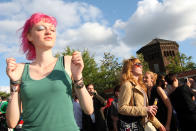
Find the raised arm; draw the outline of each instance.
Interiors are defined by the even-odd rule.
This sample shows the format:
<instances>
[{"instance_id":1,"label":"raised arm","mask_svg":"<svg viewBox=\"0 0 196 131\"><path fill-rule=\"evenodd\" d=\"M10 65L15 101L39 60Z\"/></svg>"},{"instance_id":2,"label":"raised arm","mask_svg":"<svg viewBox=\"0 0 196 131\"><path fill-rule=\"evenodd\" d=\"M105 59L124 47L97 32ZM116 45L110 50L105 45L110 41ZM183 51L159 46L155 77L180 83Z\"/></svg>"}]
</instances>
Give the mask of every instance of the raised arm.
<instances>
[{"instance_id":1,"label":"raised arm","mask_svg":"<svg viewBox=\"0 0 196 131\"><path fill-rule=\"evenodd\" d=\"M91 97L86 89L84 84L83 79L82 73L84 66L83 60L80 52L76 51L72 54L72 57L70 57L66 58L67 64L65 61L66 66L65 69L71 77L72 76L74 83L75 86L74 87L76 93L79 100L79 102L83 110L86 114L92 114L94 110L93 107L93 102ZM69 64L70 66L66 65ZM70 61L70 65L69 63ZM69 68L71 69L68 69Z\"/></svg>"},{"instance_id":2,"label":"raised arm","mask_svg":"<svg viewBox=\"0 0 196 131\"><path fill-rule=\"evenodd\" d=\"M24 64L17 64L14 58L9 58L5 61L7 62L7 66L6 71L8 76L12 82L10 85L10 89L11 93L10 94L10 98L7 109L6 114L6 118L8 126L8 127L13 128L15 128L19 120L20 116L20 108L21 103L19 95L20 85L21 84L16 84L18 82L21 78L24 67ZM13 83L15 83L14 85Z\"/></svg>"},{"instance_id":3,"label":"raised arm","mask_svg":"<svg viewBox=\"0 0 196 131\"><path fill-rule=\"evenodd\" d=\"M101 103L104 107L107 103L107 100L106 100L101 96L98 94L96 90L95 89L95 93L94 97L98 99Z\"/></svg>"}]
</instances>

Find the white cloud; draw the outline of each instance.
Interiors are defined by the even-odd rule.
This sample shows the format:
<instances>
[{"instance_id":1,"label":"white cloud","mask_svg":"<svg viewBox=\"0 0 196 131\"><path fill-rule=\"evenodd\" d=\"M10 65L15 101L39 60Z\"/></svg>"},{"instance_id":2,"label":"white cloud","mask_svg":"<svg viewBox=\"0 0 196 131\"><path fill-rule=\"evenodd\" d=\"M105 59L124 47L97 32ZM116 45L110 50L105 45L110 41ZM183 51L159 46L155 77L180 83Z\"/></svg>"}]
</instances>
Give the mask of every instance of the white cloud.
<instances>
[{"instance_id":1,"label":"white cloud","mask_svg":"<svg viewBox=\"0 0 196 131\"><path fill-rule=\"evenodd\" d=\"M73 39L64 39L68 37L67 36L59 37L63 35L60 34L67 34L67 31L68 32L75 31L79 31L81 32L76 32L78 37L81 35L78 33L88 33L88 32L85 28L87 28L91 30L86 23L90 22L97 23L95 22L105 23L105 21L102 17L102 13L101 10L96 7L95 6L80 2L66 2L62 0L41 0L43 1L37 0L32 1L30 0L11 0L13 1L0 3L0 47L1 45L0 53L4 53L6 57L7 56L16 56L21 57L20 50L20 43L19 38L20 32L17 32L18 29L22 27L26 19L30 17L30 15L36 12L42 12L55 17L56 18L58 22L57 29L59 36L57 36L58 40L57 47L63 47L65 48L64 44L66 43L70 43L70 40L73 44ZM104 36L102 36L97 35L99 36L93 36L98 40L101 39L103 40L105 38L99 38ZM87 38L80 38L84 40L88 38L86 35L81 36ZM77 45L75 46L82 44L79 42L74 44ZM102 27L102 29L98 27L99 29L97 30L104 30ZM105 31L105 33L110 33L110 31ZM88 31L92 33L93 31ZM73 35L68 33L71 36ZM107 37L107 34L104 35ZM95 42L96 40L92 41Z\"/></svg>"},{"instance_id":2,"label":"white cloud","mask_svg":"<svg viewBox=\"0 0 196 131\"><path fill-rule=\"evenodd\" d=\"M0 86L0 91L8 93L10 92L10 87L8 86Z\"/></svg>"},{"instance_id":3,"label":"white cloud","mask_svg":"<svg viewBox=\"0 0 196 131\"><path fill-rule=\"evenodd\" d=\"M164 0L160 2L157 0L144 0L138 2L138 6L137 9L133 15L132 15L128 21L125 21L117 20L114 27L125 31L125 35L123 39L124 42L128 45L136 46L137 45L141 46L152 40L152 39L156 37L178 41L182 41L188 38L192 38L195 37L196 29L196 1L194 0Z\"/></svg>"},{"instance_id":4,"label":"white cloud","mask_svg":"<svg viewBox=\"0 0 196 131\"><path fill-rule=\"evenodd\" d=\"M60 38L60 40L64 39L65 43L67 41L69 45L75 48L75 47L86 48L91 48L96 46L105 45L113 45L117 44L117 38L116 34L112 31L112 29L98 23L86 23L82 25L79 28L75 29L69 29L65 32L62 34L58 34ZM59 42L58 42L56 43L61 43Z\"/></svg>"},{"instance_id":5,"label":"white cloud","mask_svg":"<svg viewBox=\"0 0 196 131\"><path fill-rule=\"evenodd\" d=\"M62 0L33 0L35 1L27 0L13 0L9 2L0 3L0 47L1 45L0 53L4 53L7 56L16 56L21 57L21 52L19 49L19 32L16 31L23 25L25 20L34 12L42 12L55 17L58 21L57 30L57 37L56 46L53 52L62 51L66 46L70 46L71 48L83 50L86 47L92 54L96 54L97 60L102 56L104 52L110 52L116 56L126 58L130 56L137 46L140 46L152 40L153 38L158 37L165 39L169 39L178 41L182 41L188 38L196 37L196 7L196 0L191 0L187 1L181 0L164 0L160 2L157 0L147 0L139 1L137 9L134 14L130 17L128 21L116 20L115 24L111 27L108 27L107 20L103 18L102 11L98 8L92 5L82 2L66 2Z\"/></svg>"},{"instance_id":6,"label":"white cloud","mask_svg":"<svg viewBox=\"0 0 196 131\"><path fill-rule=\"evenodd\" d=\"M0 16L2 16L6 17L11 15L16 14L21 10L21 7L19 2L15 2L18 0L14 0L10 2L6 2L0 3Z\"/></svg>"},{"instance_id":7,"label":"white cloud","mask_svg":"<svg viewBox=\"0 0 196 131\"><path fill-rule=\"evenodd\" d=\"M95 22L94 23L90 22L86 22L88 23L85 23L78 28L74 29L69 29L65 32L62 34L58 34L57 43L56 47L60 49L65 48L65 46L68 46L72 48L82 50L87 48L91 54L95 54L95 57L96 61L99 61L101 57L99 56L103 56L104 52L109 52L117 57L123 57L121 58L130 57L131 53L131 48L126 45L118 39L118 35L114 32L113 28L108 27ZM59 44L59 43L63 43L64 44ZM57 52L57 51L58 50L54 51Z\"/></svg>"}]
</instances>

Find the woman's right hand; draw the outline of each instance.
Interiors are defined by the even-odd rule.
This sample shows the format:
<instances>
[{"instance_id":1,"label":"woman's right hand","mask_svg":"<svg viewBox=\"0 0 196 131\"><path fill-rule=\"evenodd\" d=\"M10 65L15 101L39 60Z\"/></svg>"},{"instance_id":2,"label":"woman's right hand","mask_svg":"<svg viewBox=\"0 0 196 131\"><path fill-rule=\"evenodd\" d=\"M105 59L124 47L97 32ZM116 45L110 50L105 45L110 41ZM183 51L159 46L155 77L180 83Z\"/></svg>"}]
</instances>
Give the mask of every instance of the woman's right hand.
<instances>
[{"instance_id":1,"label":"woman's right hand","mask_svg":"<svg viewBox=\"0 0 196 131\"><path fill-rule=\"evenodd\" d=\"M151 105L153 106L147 106L147 112L149 116L155 116L157 112L157 108L159 108L155 105Z\"/></svg>"},{"instance_id":2,"label":"woman's right hand","mask_svg":"<svg viewBox=\"0 0 196 131\"><path fill-rule=\"evenodd\" d=\"M21 76L21 75L18 69L16 68L18 68L18 64L17 64L15 59L13 58L7 58L6 61L7 64L6 71L7 74L10 79L10 80L15 81L19 80Z\"/></svg>"}]
</instances>

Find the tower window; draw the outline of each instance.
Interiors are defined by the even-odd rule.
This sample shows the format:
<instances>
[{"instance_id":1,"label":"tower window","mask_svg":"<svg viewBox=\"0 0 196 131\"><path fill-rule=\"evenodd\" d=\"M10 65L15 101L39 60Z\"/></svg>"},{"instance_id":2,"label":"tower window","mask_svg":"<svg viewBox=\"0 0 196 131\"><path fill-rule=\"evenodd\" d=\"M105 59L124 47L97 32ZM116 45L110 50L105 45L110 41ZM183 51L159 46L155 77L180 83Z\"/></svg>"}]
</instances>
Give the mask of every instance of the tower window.
<instances>
[{"instance_id":1,"label":"tower window","mask_svg":"<svg viewBox=\"0 0 196 131\"><path fill-rule=\"evenodd\" d=\"M173 52L172 50L172 55L175 56L174 50Z\"/></svg>"},{"instance_id":2,"label":"tower window","mask_svg":"<svg viewBox=\"0 0 196 131\"><path fill-rule=\"evenodd\" d=\"M167 57L166 55L167 55L165 50L164 52L164 56Z\"/></svg>"},{"instance_id":3,"label":"tower window","mask_svg":"<svg viewBox=\"0 0 196 131\"><path fill-rule=\"evenodd\" d=\"M166 56L169 56L169 51L166 51Z\"/></svg>"},{"instance_id":4,"label":"tower window","mask_svg":"<svg viewBox=\"0 0 196 131\"><path fill-rule=\"evenodd\" d=\"M172 56L173 56L171 51L169 51L169 55Z\"/></svg>"}]
</instances>

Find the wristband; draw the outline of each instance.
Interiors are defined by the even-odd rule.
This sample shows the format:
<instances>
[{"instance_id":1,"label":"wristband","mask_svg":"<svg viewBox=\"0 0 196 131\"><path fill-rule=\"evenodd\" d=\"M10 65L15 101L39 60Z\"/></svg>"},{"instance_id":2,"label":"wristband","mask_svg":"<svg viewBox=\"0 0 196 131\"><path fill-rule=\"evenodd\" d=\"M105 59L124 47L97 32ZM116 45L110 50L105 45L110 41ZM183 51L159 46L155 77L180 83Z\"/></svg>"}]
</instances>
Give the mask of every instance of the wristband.
<instances>
[{"instance_id":1,"label":"wristband","mask_svg":"<svg viewBox=\"0 0 196 131\"><path fill-rule=\"evenodd\" d=\"M79 81L83 80L83 77L80 77L82 78L78 80L74 80L74 83L78 83Z\"/></svg>"},{"instance_id":2,"label":"wristband","mask_svg":"<svg viewBox=\"0 0 196 131\"><path fill-rule=\"evenodd\" d=\"M80 89L84 87L84 82L83 81L79 83L77 82L78 83L74 83L74 87L78 89Z\"/></svg>"},{"instance_id":3,"label":"wristband","mask_svg":"<svg viewBox=\"0 0 196 131\"><path fill-rule=\"evenodd\" d=\"M10 79L10 84L12 85L16 85L21 84L21 80L13 81Z\"/></svg>"}]
</instances>

